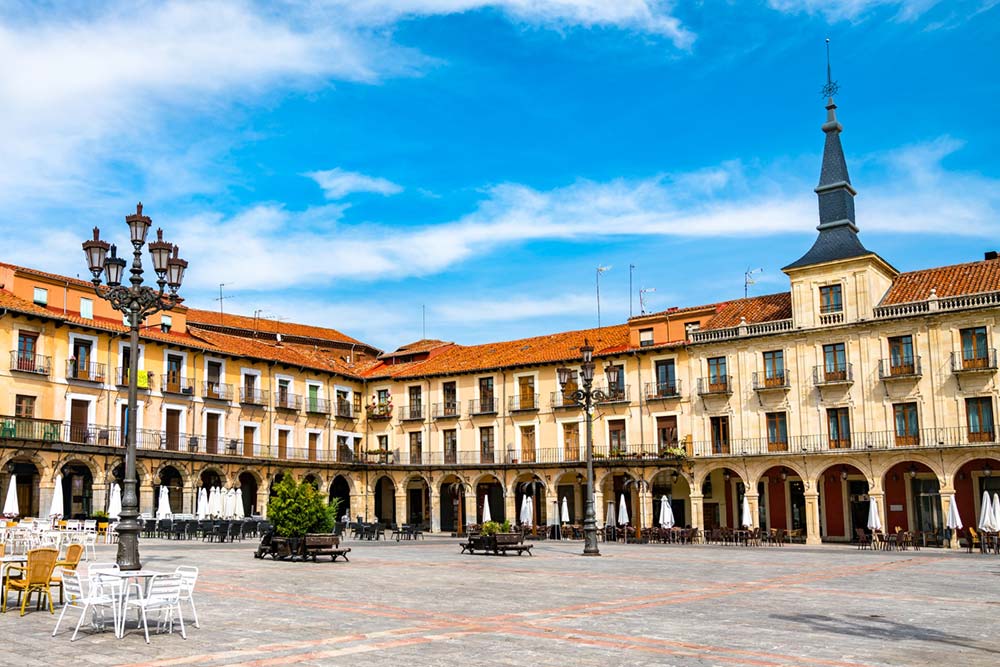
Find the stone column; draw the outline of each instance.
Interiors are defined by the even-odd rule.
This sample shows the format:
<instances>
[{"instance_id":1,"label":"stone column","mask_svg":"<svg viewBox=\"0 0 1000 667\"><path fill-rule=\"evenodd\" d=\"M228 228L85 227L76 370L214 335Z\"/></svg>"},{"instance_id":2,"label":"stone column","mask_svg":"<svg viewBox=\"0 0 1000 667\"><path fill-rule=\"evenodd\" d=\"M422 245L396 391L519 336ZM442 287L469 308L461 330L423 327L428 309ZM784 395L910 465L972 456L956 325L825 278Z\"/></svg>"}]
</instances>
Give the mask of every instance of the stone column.
<instances>
[{"instance_id":1,"label":"stone column","mask_svg":"<svg viewBox=\"0 0 1000 667\"><path fill-rule=\"evenodd\" d=\"M463 500L462 517L462 532L465 533L465 526L477 522L477 497L475 491L466 491L462 496Z\"/></svg>"},{"instance_id":2,"label":"stone column","mask_svg":"<svg viewBox=\"0 0 1000 667\"><path fill-rule=\"evenodd\" d=\"M806 521L806 532L807 530L806 544L817 545L822 543L820 532L819 501L819 495L817 491L813 490L807 490L804 494L805 501Z\"/></svg>"},{"instance_id":3,"label":"stone column","mask_svg":"<svg viewBox=\"0 0 1000 667\"><path fill-rule=\"evenodd\" d=\"M940 495L942 515L942 524L947 527L947 522L950 510L951 504L954 499L955 489L942 486L940 489ZM960 549L958 530L952 530L950 539L947 546L952 549Z\"/></svg>"},{"instance_id":4,"label":"stone column","mask_svg":"<svg viewBox=\"0 0 1000 667\"><path fill-rule=\"evenodd\" d=\"M43 519L48 517L55 486L54 482L43 482L39 483L38 492L38 508L36 516ZM28 516L28 511L32 508L19 508L23 516ZM64 509L66 503L64 497ZM61 518L67 518L65 515Z\"/></svg>"},{"instance_id":5,"label":"stone column","mask_svg":"<svg viewBox=\"0 0 1000 667\"><path fill-rule=\"evenodd\" d=\"M407 503L408 490L404 487L397 487L394 498L395 512L395 521L398 526L408 522ZM388 517L378 517L382 520L388 519Z\"/></svg>"},{"instance_id":6,"label":"stone column","mask_svg":"<svg viewBox=\"0 0 1000 667\"><path fill-rule=\"evenodd\" d=\"M755 528L759 527L759 495L756 493L745 493L750 508L751 518L751 523L750 528ZM742 514L742 508L740 508L740 514ZM737 522L742 523L742 515L740 521Z\"/></svg>"},{"instance_id":7,"label":"stone column","mask_svg":"<svg viewBox=\"0 0 1000 667\"><path fill-rule=\"evenodd\" d=\"M153 483L143 485L137 481L140 513L145 513L153 516L155 511L154 504L155 495Z\"/></svg>"},{"instance_id":8,"label":"stone column","mask_svg":"<svg viewBox=\"0 0 1000 667\"><path fill-rule=\"evenodd\" d=\"M108 495L108 485L105 483L95 483L92 484L92 504L93 512L103 511L107 511Z\"/></svg>"},{"instance_id":9,"label":"stone column","mask_svg":"<svg viewBox=\"0 0 1000 667\"><path fill-rule=\"evenodd\" d=\"M190 481L184 481L182 488L182 501L180 511L179 513L188 514L192 514L196 508L195 502L193 499L197 492Z\"/></svg>"},{"instance_id":10,"label":"stone column","mask_svg":"<svg viewBox=\"0 0 1000 667\"><path fill-rule=\"evenodd\" d=\"M582 525L584 513L584 506L585 484L576 484L574 487L573 497L571 501L573 504L573 524Z\"/></svg>"},{"instance_id":11,"label":"stone column","mask_svg":"<svg viewBox=\"0 0 1000 667\"><path fill-rule=\"evenodd\" d=\"M267 506L269 499L269 491L264 484L260 484L257 491L255 504L262 517L266 519L267 517Z\"/></svg>"},{"instance_id":12,"label":"stone column","mask_svg":"<svg viewBox=\"0 0 1000 667\"><path fill-rule=\"evenodd\" d=\"M517 523L518 515L517 516L516 497L515 491L510 490L505 490L504 501L505 518L510 522L512 526Z\"/></svg>"},{"instance_id":13,"label":"stone column","mask_svg":"<svg viewBox=\"0 0 1000 667\"><path fill-rule=\"evenodd\" d=\"M595 521L599 531L602 530L605 525L605 506L603 493L595 487L594 501ZM581 525L583 521L583 515L581 515ZM587 510L584 506L584 512ZM584 495L586 493L584 489Z\"/></svg>"},{"instance_id":14,"label":"stone column","mask_svg":"<svg viewBox=\"0 0 1000 667\"><path fill-rule=\"evenodd\" d=\"M436 487L431 487L430 490L429 501L430 523L430 532L437 533L441 531L440 520L440 494Z\"/></svg>"},{"instance_id":15,"label":"stone column","mask_svg":"<svg viewBox=\"0 0 1000 667\"><path fill-rule=\"evenodd\" d=\"M703 521L703 505L704 499L699 487L697 492L692 488L689 498L690 509L689 514L689 523L692 527L698 529L700 533L704 530Z\"/></svg>"}]
</instances>

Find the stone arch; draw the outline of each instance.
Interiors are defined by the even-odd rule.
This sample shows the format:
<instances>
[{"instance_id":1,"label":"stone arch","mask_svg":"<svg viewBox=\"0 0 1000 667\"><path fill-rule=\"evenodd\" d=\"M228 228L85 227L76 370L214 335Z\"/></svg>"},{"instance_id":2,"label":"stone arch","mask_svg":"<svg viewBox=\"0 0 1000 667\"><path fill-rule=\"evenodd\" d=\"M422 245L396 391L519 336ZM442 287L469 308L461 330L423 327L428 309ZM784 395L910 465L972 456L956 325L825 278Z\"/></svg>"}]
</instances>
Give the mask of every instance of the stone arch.
<instances>
[{"instance_id":1,"label":"stone arch","mask_svg":"<svg viewBox=\"0 0 1000 667\"><path fill-rule=\"evenodd\" d=\"M121 465L122 471L122 479L124 479L124 472L125 462L123 457L117 457L109 460L104 472L103 479L105 484L109 485L116 480L114 473L117 468ZM150 479L150 473L142 462L138 460L136 462L136 484L141 487L144 480Z\"/></svg>"},{"instance_id":2,"label":"stone arch","mask_svg":"<svg viewBox=\"0 0 1000 667\"><path fill-rule=\"evenodd\" d=\"M472 485L475 489L479 484L496 482L503 488L505 493L507 492L507 487L503 483L500 477L494 473L490 472L483 472L473 479ZM462 481L467 481L464 477Z\"/></svg>"},{"instance_id":3,"label":"stone arch","mask_svg":"<svg viewBox=\"0 0 1000 667\"><path fill-rule=\"evenodd\" d=\"M921 451L916 451L910 450L906 451L894 452L886 457L881 457L872 464L874 475L880 480L884 479L885 475L895 466L900 463L909 461L922 464L926 466L937 475L940 481L944 476L945 472L941 466L941 462L939 458L936 459L929 454Z\"/></svg>"},{"instance_id":4,"label":"stone arch","mask_svg":"<svg viewBox=\"0 0 1000 667\"><path fill-rule=\"evenodd\" d=\"M727 469L739 475L739 471L735 465L731 462L719 461L710 461L697 467L693 472L694 479L691 483L692 489L700 489L706 480L714 471Z\"/></svg>"},{"instance_id":5,"label":"stone arch","mask_svg":"<svg viewBox=\"0 0 1000 667\"><path fill-rule=\"evenodd\" d=\"M256 469L248 467L244 467L237 470L233 477L236 481L245 474L249 474L253 476L258 485L264 484L264 478Z\"/></svg>"},{"instance_id":6,"label":"stone arch","mask_svg":"<svg viewBox=\"0 0 1000 667\"><path fill-rule=\"evenodd\" d=\"M222 487L228 487L234 483L235 479L231 482L223 467L213 463L207 463L192 473L192 477L196 486L200 486L203 474L207 472L215 472L220 478Z\"/></svg>"},{"instance_id":7,"label":"stone arch","mask_svg":"<svg viewBox=\"0 0 1000 667\"><path fill-rule=\"evenodd\" d=\"M943 533L945 519L940 502L927 502L932 496L939 499L943 481L940 466L926 456L904 456L892 456L892 464L884 465L880 471L882 487L884 492L882 521L887 532L896 532L896 529L909 530L931 530Z\"/></svg>"},{"instance_id":8,"label":"stone arch","mask_svg":"<svg viewBox=\"0 0 1000 667\"><path fill-rule=\"evenodd\" d=\"M497 521L510 520L513 525L515 517L507 516L506 502L508 498L512 498L511 491L497 474L490 472L484 472L476 477L472 484L472 493L475 497L476 511L476 522L481 519L485 499L489 498L490 507L492 520Z\"/></svg>"},{"instance_id":9,"label":"stone arch","mask_svg":"<svg viewBox=\"0 0 1000 667\"><path fill-rule=\"evenodd\" d=\"M845 465L855 468L864 475L872 490L881 489L881 476L877 475L873 478L872 473L874 466L869 467L867 460L852 456L839 456L828 461L824 461L823 467L813 474L812 480L816 485L821 481L824 475L827 475L830 470Z\"/></svg>"},{"instance_id":10,"label":"stone arch","mask_svg":"<svg viewBox=\"0 0 1000 667\"><path fill-rule=\"evenodd\" d=\"M320 470L311 469L302 473L300 480L300 482L305 482L310 476L314 479L316 487L320 490L327 488L327 484Z\"/></svg>"},{"instance_id":11,"label":"stone arch","mask_svg":"<svg viewBox=\"0 0 1000 667\"><path fill-rule=\"evenodd\" d=\"M20 459L30 461L36 468L40 481L45 480L52 481L54 478L54 470L37 451L20 449L12 452L0 460L0 469L5 468L9 462Z\"/></svg>"},{"instance_id":12,"label":"stone arch","mask_svg":"<svg viewBox=\"0 0 1000 667\"><path fill-rule=\"evenodd\" d=\"M98 484L103 475L103 470L92 456L84 454L73 453L58 462L58 469L54 464L52 471L52 479L49 481L53 481L61 468L67 465L77 464L86 467L91 473L93 484Z\"/></svg>"},{"instance_id":13,"label":"stone arch","mask_svg":"<svg viewBox=\"0 0 1000 667\"><path fill-rule=\"evenodd\" d=\"M191 472L188 467L181 462L170 460L166 460L160 462L154 469L152 477L153 481L158 482L164 469L169 467L175 469L180 475L183 483L185 487L189 487L192 483L192 479Z\"/></svg>"},{"instance_id":14,"label":"stone arch","mask_svg":"<svg viewBox=\"0 0 1000 667\"><path fill-rule=\"evenodd\" d=\"M963 451L951 460L946 471L948 481L954 484L955 477L964 465L972 461L980 459L989 459L997 462L997 469L1000 470L1000 452L996 451L992 452L974 451Z\"/></svg>"}]
</instances>

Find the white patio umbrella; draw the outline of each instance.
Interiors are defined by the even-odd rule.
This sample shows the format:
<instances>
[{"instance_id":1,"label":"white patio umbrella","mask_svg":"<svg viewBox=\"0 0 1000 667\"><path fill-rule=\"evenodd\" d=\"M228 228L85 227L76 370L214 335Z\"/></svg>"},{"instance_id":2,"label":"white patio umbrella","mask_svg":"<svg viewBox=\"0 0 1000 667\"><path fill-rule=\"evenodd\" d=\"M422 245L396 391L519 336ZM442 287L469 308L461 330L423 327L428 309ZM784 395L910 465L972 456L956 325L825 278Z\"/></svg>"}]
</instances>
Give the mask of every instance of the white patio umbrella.
<instances>
[{"instance_id":1,"label":"white patio umbrella","mask_svg":"<svg viewBox=\"0 0 1000 667\"><path fill-rule=\"evenodd\" d=\"M533 502L530 496L525 495L522 500L520 516L521 523L527 526L533 525Z\"/></svg>"},{"instance_id":2,"label":"white patio umbrella","mask_svg":"<svg viewBox=\"0 0 1000 667\"><path fill-rule=\"evenodd\" d=\"M484 501L482 514L482 518L483 524L487 522L492 521L490 506L488 496L484 496Z\"/></svg>"},{"instance_id":3,"label":"white patio umbrella","mask_svg":"<svg viewBox=\"0 0 1000 667\"><path fill-rule=\"evenodd\" d=\"M58 474L55 479L55 487L54 487L48 515L49 517L58 516L62 516L64 512L64 501L63 486L62 484L63 478L62 474Z\"/></svg>"},{"instance_id":4,"label":"white patio umbrella","mask_svg":"<svg viewBox=\"0 0 1000 667\"><path fill-rule=\"evenodd\" d=\"M659 523L662 528L671 528L674 526L675 518L668 497L664 495L661 498Z\"/></svg>"},{"instance_id":5,"label":"white patio umbrella","mask_svg":"<svg viewBox=\"0 0 1000 667\"><path fill-rule=\"evenodd\" d=\"M958 509L955 494L950 494L950 503L946 527L952 530L957 530L963 528L963 524L960 517Z\"/></svg>"},{"instance_id":6,"label":"white patio umbrella","mask_svg":"<svg viewBox=\"0 0 1000 667\"><path fill-rule=\"evenodd\" d=\"M630 523L628 507L624 493L621 494L617 519L619 524L626 525Z\"/></svg>"},{"instance_id":7,"label":"white patio umbrella","mask_svg":"<svg viewBox=\"0 0 1000 667\"><path fill-rule=\"evenodd\" d=\"M745 494L742 501L741 520L741 525L749 528L753 526L752 515L749 502L747 497Z\"/></svg>"},{"instance_id":8,"label":"white patio umbrella","mask_svg":"<svg viewBox=\"0 0 1000 667\"><path fill-rule=\"evenodd\" d=\"M226 495L226 511L225 513L227 518L235 518L236 514L236 489L230 488Z\"/></svg>"},{"instance_id":9,"label":"white patio umbrella","mask_svg":"<svg viewBox=\"0 0 1000 667\"><path fill-rule=\"evenodd\" d=\"M168 489L166 485L161 485L160 490L159 501L156 516L157 519L162 519L172 515L172 512L170 506Z\"/></svg>"},{"instance_id":10,"label":"white patio umbrella","mask_svg":"<svg viewBox=\"0 0 1000 667\"><path fill-rule=\"evenodd\" d=\"M562 500L561 509L561 523L569 523L570 521L568 506L568 499L564 496Z\"/></svg>"},{"instance_id":11,"label":"white patio umbrella","mask_svg":"<svg viewBox=\"0 0 1000 667\"><path fill-rule=\"evenodd\" d=\"M993 530L992 526L993 516L992 507L988 491L984 491L981 504L980 515L979 521L977 526L979 530L989 532Z\"/></svg>"},{"instance_id":12,"label":"white patio umbrella","mask_svg":"<svg viewBox=\"0 0 1000 667\"><path fill-rule=\"evenodd\" d=\"M241 488L238 488L235 493L235 510L234 517L241 519L245 517L245 512L244 508L243 497Z\"/></svg>"},{"instance_id":13,"label":"white patio umbrella","mask_svg":"<svg viewBox=\"0 0 1000 667\"><path fill-rule=\"evenodd\" d=\"M230 507L228 490L221 487L219 500L220 508L220 514L222 518L226 519L230 517Z\"/></svg>"},{"instance_id":14,"label":"white patio umbrella","mask_svg":"<svg viewBox=\"0 0 1000 667\"><path fill-rule=\"evenodd\" d=\"M606 527L616 527L616 523L615 506L614 501L608 501L608 505L606 515Z\"/></svg>"},{"instance_id":15,"label":"white patio umbrella","mask_svg":"<svg viewBox=\"0 0 1000 667\"><path fill-rule=\"evenodd\" d=\"M113 521L118 521L122 508L122 493L121 488L117 483L113 483L112 485L110 497L107 511L109 519Z\"/></svg>"},{"instance_id":16,"label":"white patio umbrella","mask_svg":"<svg viewBox=\"0 0 1000 667\"><path fill-rule=\"evenodd\" d=\"M206 519L208 515L208 492L203 486L199 491L197 500L196 511L196 515L197 519L202 520Z\"/></svg>"},{"instance_id":17,"label":"white patio umbrella","mask_svg":"<svg viewBox=\"0 0 1000 667\"><path fill-rule=\"evenodd\" d=\"M16 473L12 473L10 477L8 488L3 510L3 514L7 516L19 516L18 500L16 491L17 483Z\"/></svg>"},{"instance_id":18,"label":"white patio umbrella","mask_svg":"<svg viewBox=\"0 0 1000 667\"><path fill-rule=\"evenodd\" d=\"M880 516L877 502L874 498L870 498L870 503L867 527L873 531L882 530L882 523Z\"/></svg>"},{"instance_id":19,"label":"white patio umbrella","mask_svg":"<svg viewBox=\"0 0 1000 667\"><path fill-rule=\"evenodd\" d=\"M992 505L993 519L993 531L1000 531L1000 493L994 492Z\"/></svg>"},{"instance_id":20,"label":"white patio umbrella","mask_svg":"<svg viewBox=\"0 0 1000 667\"><path fill-rule=\"evenodd\" d=\"M213 488L214 496L214 502L210 497L210 504L211 514L215 516L222 516L224 508L223 505L222 489L219 485Z\"/></svg>"}]
</instances>

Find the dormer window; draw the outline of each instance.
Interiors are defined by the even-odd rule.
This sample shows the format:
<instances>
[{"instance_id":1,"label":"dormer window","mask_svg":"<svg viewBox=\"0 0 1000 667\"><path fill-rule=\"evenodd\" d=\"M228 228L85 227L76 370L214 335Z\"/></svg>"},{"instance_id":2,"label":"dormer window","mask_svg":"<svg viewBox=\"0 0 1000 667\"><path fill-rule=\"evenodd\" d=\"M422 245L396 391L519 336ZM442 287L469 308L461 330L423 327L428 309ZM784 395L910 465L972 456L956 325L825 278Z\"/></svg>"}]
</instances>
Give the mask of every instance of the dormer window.
<instances>
[{"instance_id":1,"label":"dormer window","mask_svg":"<svg viewBox=\"0 0 1000 667\"><path fill-rule=\"evenodd\" d=\"M161 315L161 333L170 333L172 326L172 320L171 316L165 315Z\"/></svg>"},{"instance_id":2,"label":"dormer window","mask_svg":"<svg viewBox=\"0 0 1000 667\"><path fill-rule=\"evenodd\" d=\"M654 342L653 328L639 330L639 341L641 347L652 346Z\"/></svg>"},{"instance_id":3,"label":"dormer window","mask_svg":"<svg viewBox=\"0 0 1000 667\"><path fill-rule=\"evenodd\" d=\"M820 287L820 298L821 314L839 313L843 311L842 288L841 284L834 284Z\"/></svg>"}]
</instances>

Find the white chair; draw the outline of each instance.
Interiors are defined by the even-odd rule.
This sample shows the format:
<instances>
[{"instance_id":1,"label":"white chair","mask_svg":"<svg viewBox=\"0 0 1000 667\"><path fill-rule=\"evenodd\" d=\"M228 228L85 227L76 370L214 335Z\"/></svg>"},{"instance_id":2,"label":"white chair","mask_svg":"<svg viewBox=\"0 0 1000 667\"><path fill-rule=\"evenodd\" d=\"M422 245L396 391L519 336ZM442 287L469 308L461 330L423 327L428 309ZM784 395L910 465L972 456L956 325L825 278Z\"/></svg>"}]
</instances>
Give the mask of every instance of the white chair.
<instances>
[{"instance_id":1,"label":"white chair","mask_svg":"<svg viewBox=\"0 0 1000 667\"><path fill-rule=\"evenodd\" d=\"M86 531L95 532L96 534L97 528L97 520L93 519L83 521L83 530Z\"/></svg>"},{"instance_id":2,"label":"white chair","mask_svg":"<svg viewBox=\"0 0 1000 667\"><path fill-rule=\"evenodd\" d=\"M67 520L65 526L65 530L70 531L78 531L82 529L82 525L81 521L77 520Z\"/></svg>"},{"instance_id":3,"label":"white chair","mask_svg":"<svg viewBox=\"0 0 1000 667\"><path fill-rule=\"evenodd\" d=\"M97 536L96 532L84 531L82 535L82 540L81 542L84 547L84 560L89 561L91 556L96 557L96 550Z\"/></svg>"},{"instance_id":4,"label":"white chair","mask_svg":"<svg viewBox=\"0 0 1000 667\"><path fill-rule=\"evenodd\" d=\"M181 579L181 602L189 602L192 609L194 620L194 627L200 628L198 617L195 604L193 597L193 593L199 572L198 568L193 566L178 566L175 572Z\"/></svg>"},{"instance_id":5,"label":"white chair","mask_svg":"<svg viewBox=\"0 0 1000 667\"><path fill-rule=\"evenodd\" d=\"M167 624L172 634L174 613L176 611L182 637L186 640L186 634L180 606L180 601L182 586L182 578L175 574L172 575L159 575L151 578L145 597L130 598L126 592L124 611L126 617L129 607L137 608L143 626L146 644L149 644L148 621L148 613L152 611L165 612L165 618L161 617L158 624L158 628ZM120 623L124 629L124 615Z\"/></svg>"},{"instance_id":6,"label":"white chair","mask_svg":"<svg viewBox=\"0 0 1000 667\"><path fill-rule=\"evenodd\" d=\"M116 629L118 625L117 616L118 606L116 597L105 590L103 586L94 579L91 580L86 592L79 576L75 571L67 571L62 573L62 584L65 594L65 603L51 636L56 636L59 627L68 609L72 607L82 610L70 641L75 641L80 627L83 621L87 616L88 610L111 609L113 622Z\"/></svg>"}]
</instances>

